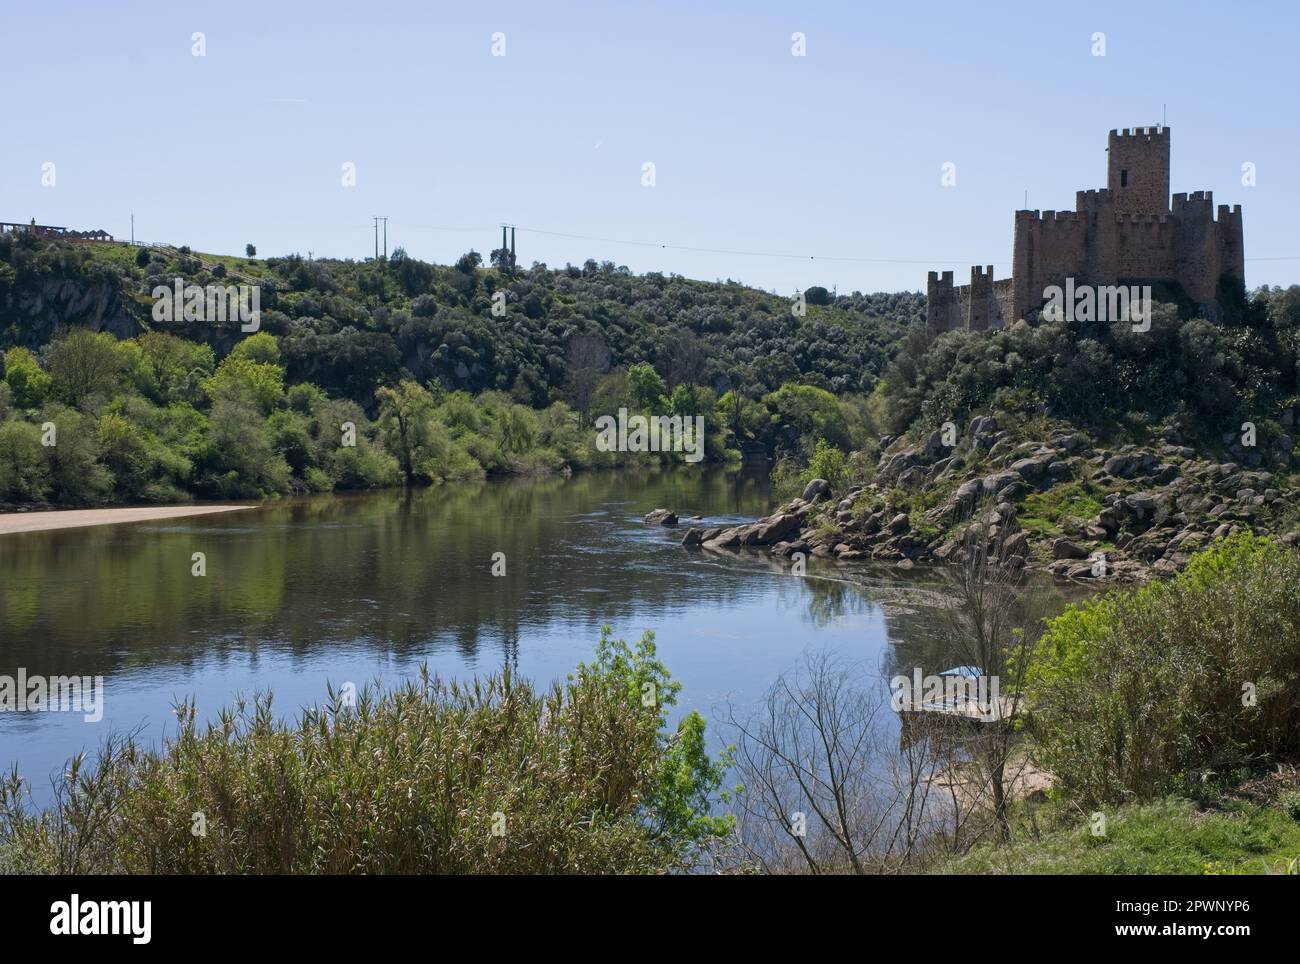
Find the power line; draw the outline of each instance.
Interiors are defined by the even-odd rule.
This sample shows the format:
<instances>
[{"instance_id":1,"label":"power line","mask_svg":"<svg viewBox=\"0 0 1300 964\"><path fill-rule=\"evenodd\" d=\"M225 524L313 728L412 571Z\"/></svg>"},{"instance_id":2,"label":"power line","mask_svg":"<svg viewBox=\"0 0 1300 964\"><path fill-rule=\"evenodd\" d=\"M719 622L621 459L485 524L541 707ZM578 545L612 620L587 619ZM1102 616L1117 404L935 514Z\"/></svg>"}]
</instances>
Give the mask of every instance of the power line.
<instances>
[{"instance_id":1,"label":"power line","mask_svg":"<svg viewBox=\"0 0 1300 964\"><path fill-rule=\"evenodd\" d=\"M952 264L967 263L962 259L893 259L846 256L808 255L683 245L667 242L643 241L594 236L520 226L516 230L530 231L535 234L569 239L698 253L726 254L739 256L781 258L785 259L897 264ZM489 228L453 228L404 222L393 222L400 225L425 230L486 232ZM1008 264L1008 262L992 262L996 264Z\"/></svg>"},{"instance_id":2,"label":"power line","mask_svg":"<svg viewBox=\"0 0 1300 964\"><path fill-rule=\"evenodd\" d=\"M517 229L540 235L608 244L616 244L688 252L812 261L914 265L931 265L991 263L981 259L946 259L942 258L908 259L877 258L860 256L805 255L788 253L683 245L667 242L633 240L555 231L517 225ZM400 222L394 222L403 226L426 230L465 232L486 232L491 228L456 228ZM1300 260L1300 256L1246 258L1245 261L1283 261ZM1005 266L1011 263L993 261L995 265Z\"/></svg>"}]
</instances>

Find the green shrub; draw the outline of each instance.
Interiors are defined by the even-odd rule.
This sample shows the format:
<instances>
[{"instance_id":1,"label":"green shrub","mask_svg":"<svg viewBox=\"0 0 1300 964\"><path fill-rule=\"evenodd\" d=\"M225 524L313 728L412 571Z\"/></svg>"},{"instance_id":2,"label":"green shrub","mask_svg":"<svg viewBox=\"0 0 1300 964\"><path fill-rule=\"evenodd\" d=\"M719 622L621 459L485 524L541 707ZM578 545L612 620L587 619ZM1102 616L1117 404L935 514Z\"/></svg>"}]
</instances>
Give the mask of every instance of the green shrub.
<instances>
[{"instance_id":1,"label":"green shrub","mask_svg":"<svg viewBox=\"0 0 1300 964\"><path fill-rule=\"evenodd\" d=\"M1209 772L1257 765L1271 758L1300 750L1300 556L1269 539L1241 533L1193 557L1186 570L1172 580L1112 594L1072 607L1049 624L1029 672L1028 699L1041 762L1055 774L1063 791L1087 803L1148 799L1206 777Z\"/></svg>"},{"instance_id":2,"label":"green shrub","mask_svg":"<svg viewBox=\"0 0 1300 964\"><path fill-rule=\"evenodd\" d=\"M275 719L269 695L240 703L206 727L198 725L193 702L178 707L179 729L157 751L126 741L109 742L93 765L78 757L63 772L51 810L31 812L23 783L15 775L0 784L0 856L11 869L32 872L135 873L644 873L688 868L717 836L731 831L730 820L709 815L726 765L706 754L703 718L691 712L670 733L666 715L679 689L657 657L651 633L631 647L604 627L594 662L581 665L564 681L541 691L506 672L460 685L427 676L383 693L364 690L352 700L332 691L329 707L305 710L295 724Z\"/></svg>"},{"instance_id":3,"label":"green shrub","mask_svg":"<svg viewBox=\"0 0 1300 964\"><path fill-rule=\"evenodd\" d=\"M806 470L802 474L801 480L805 485L812 480L818 478L825 479L836 493L842 493L848 479L848 459L844 452L822 439L818 439L813 455Z\"/></svg>"}]
</instances>

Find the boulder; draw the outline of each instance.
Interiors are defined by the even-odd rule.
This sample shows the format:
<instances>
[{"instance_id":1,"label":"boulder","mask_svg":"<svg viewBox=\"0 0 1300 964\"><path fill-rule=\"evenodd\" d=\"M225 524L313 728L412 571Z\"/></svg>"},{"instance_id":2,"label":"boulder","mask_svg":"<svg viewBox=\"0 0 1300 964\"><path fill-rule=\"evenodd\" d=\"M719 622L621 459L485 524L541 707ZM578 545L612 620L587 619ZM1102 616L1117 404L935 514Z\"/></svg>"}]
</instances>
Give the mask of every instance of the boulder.
<instances>
[{"instance_id":1,"label":"boulder","mask_svg":"<svg viewBox=\"0 0 1300 964\"><path fill-rule=\"evenodd\" d=\"M894 454L883 457L878 468L876 480L878 484L891 483L908 470L920 465L921 461L914 449L908 448Z\"/></svg>"},{"instance_id":2,"label":"boulder","mask_svg":"<svg viewBox=\"0 0 1300 964\"><path fill-rule=\"evenodd\" d=\"M712 538L705 538L702 542L702 547L712 549L731 549L741 546L742 526L733 528L725 529Z\"/></svg>"},{"instance_id":3,"label":"boulder","mask_svg":"<svg viewBox=\"0 0 1300 964\"><path fill-rule=\"evenodd\" d=\"M1004 471L987 476L981 480L981 493L987 497L996 497L1005 490L1017 484L1021 481L1020 473L1009 471Z\"/></svg>"},{"instance_id":4,"label":"boulder","mask_svg":"<svg viewBox=\"0 0 1300 964\"><path fill-rule=\"evenodd\" d=\"M1135 515L1144 516L1153 514L1156 508L1156 498L1151 492L1140 492L1126 496L1123 502Z\"/></svg>"},{"instance_id":5,"label":"boulder","mask_svg":"<svg viewBox=\"0 0 1300 964\"><path fill-rule=\"evenodd\" d=\"M752 540L745 544L760 545L770 545L783 540L798 532L800 525L799 518L793 514L777 514L755 524Z\"/></svg>"},{"instance_id":6,"label":"boulder","mask_svg":"<svg viewBox=\"0 0 1300 964\"><path fill-rule=\"evenodd\" d=\"M646 514L643 521L647 524L666 526L676 526L678 523L678 517L676 513L671 510L664 508L657 508Z\"/></svg>"},{"instance_id":7,"label":"boulder","mask_svg":"<svg viewBox=\"0 0 1300 964\"><path fill-rule=\"evenodd\" d=\"M818 501L823 498L829 498L831 494L831 488L828 481L824 479L817 478L810 481L806 486L801 496L802 500L806 503L813 503Z\"/></svg>"},{"instance_id":8,"label":"boulder","mask_svg":"<svg viewBox=\"0 0 1300 964\"><path fill-rule=\"evenodd\" d=\"M1084 559L1088 557L1088 551L1084 548L1066 538L1062 537L1053 541L1052 548L1054 558L1058 560Z\"/></svg>"},{"instance_id":9,"label":"boulder","mask_svg":"<svg viewBox=\"0 0 1300 964\"><path fill-rule=\"evenodd\" d=\"M927 470L921 466L917 465L908 468L899 474L897 481L899 487L909 490L921 487L925 482L928 476Z\"/></svg>"},{"instance_id":10,"label":"boulder","mask_svg":"<svg viewBox=\"0 0 1300 964\"><path fill-rule=\"evenodd\" d=\"M1003 553L1007 556L1012 556L1027 557L1029 550L1029 543L1027 534L1023 531L1015 533L1007 538L1003 544Z\"/></svg>"},{"instance_id":11,"label":"boulder","mask_svg":"<svg viewBox=\"0 0 1300 964\"><path fill-rule=\"evenodd\" d=\"M1046 462L1039 458L1022 458L1011 464L1010 469L1018 474L1024 480L1031 483L1036 483L1042 476L1047 466Z\"/></svg>"},{"instance_id":12,"label":"boulder","mask_svg":"<svg viewBox=\"0 0 1300 964\"><path fill-rule=\"evenodd\" d=\"M1142 475L1149 474L1156 469L1159 464L1158 459L1150 453L1144 452L1132 452L1113 455L1104 462L1104 468L1107 473L1114 476L1127 479Z\"/></svg>"},{"instance_id":13,"label":"boulder","mask_svg":"<svg viewBox=\"0 0 1300 964\"><path fill-rule=\"evenodd\" d=\"M965 482L957 489L955 496L956 501L961 504L964 509L968 511L979 497L982 491L982 481L978 479L973 479Z\"/></svg>"},{"instance_id":14,"label":"boulder","mask_svg":"<svg viewBox=\"0 0 1300 964\"><path fill-rule=\"evenodd\" d=\"M971 421L968 428L968 436L974 444L979 445L985 439L998 431L997 419L992 416L978 416Z\"/></svg>"}]
</instances>

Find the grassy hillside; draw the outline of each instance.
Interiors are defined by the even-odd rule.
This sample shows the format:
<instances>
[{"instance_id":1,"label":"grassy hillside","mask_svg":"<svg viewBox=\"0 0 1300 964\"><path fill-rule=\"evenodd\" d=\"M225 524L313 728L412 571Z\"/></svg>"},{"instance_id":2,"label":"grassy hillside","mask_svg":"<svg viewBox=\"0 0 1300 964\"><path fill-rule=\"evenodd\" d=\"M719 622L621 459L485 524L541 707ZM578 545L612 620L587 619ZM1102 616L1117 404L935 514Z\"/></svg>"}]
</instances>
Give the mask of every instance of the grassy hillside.
<instances>
[{"instance_id":1,"label":"grassy hillside","mask_svg":"<svg viewBox=\"0 0 1300 964\"><path fill-rule=\"evenodd\" d=\"M1300 821L1289 814L1282 803L1261 804L1236 802L1214 809L1202 809L1189 800L1173 797L1150 804L1137 804L1119 808L1107 817L1104 835L1093 835L1088 814L1075 813L1072 819L1058 818L1062 826L1035 834L1025 820L1022 838L1000 846L985 844L956 859L938 864L930 872L956 874L1182 874L1295 874L1300 853Z\"/></svg>"}]
</instances>

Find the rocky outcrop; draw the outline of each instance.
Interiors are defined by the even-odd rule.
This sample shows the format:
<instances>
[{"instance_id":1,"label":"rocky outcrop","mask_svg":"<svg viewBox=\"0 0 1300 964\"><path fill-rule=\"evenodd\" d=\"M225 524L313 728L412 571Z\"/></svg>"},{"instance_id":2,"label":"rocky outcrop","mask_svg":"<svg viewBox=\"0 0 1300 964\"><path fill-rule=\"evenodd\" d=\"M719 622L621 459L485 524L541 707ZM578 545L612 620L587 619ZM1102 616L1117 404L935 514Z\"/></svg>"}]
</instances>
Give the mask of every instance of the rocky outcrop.
<instances>
[{"instance_id":1,"label":"rocky outcrop","mask_svg":"<svg viewBox=\"0 0 1300 964\"><path fill-rule=\"evenodd\" d=\"M883 436L874 480L837 494L825 479L812 480L799 497L758 521L728 528L690 529L682 544L711 551L764 550L783 557L800 553L846 562L872 560L909 568L918 562L957 563L977 544L1008 566L1038 569L1068 579L1140 580L1180 570L1195 552L1238 530L1277 535L1288 545L1300 545L1300 533L1290 531L1295 517L1287 508L1300 501L1300 490L1286 490L1277 475L1249 462L1226 462L1202 456L1171 433L1152 444L1103 448L1072 427L1050 432L1045 439L1023 439L1000 427L1000 417L983 415L970 421L965 438L954 448L945 447L936 431L917 441ZM1038 515L1021 523L1027 498ZM1051 494L1061 485L1070 485L1061 496Z\"/></svg>"}]
</instances>

